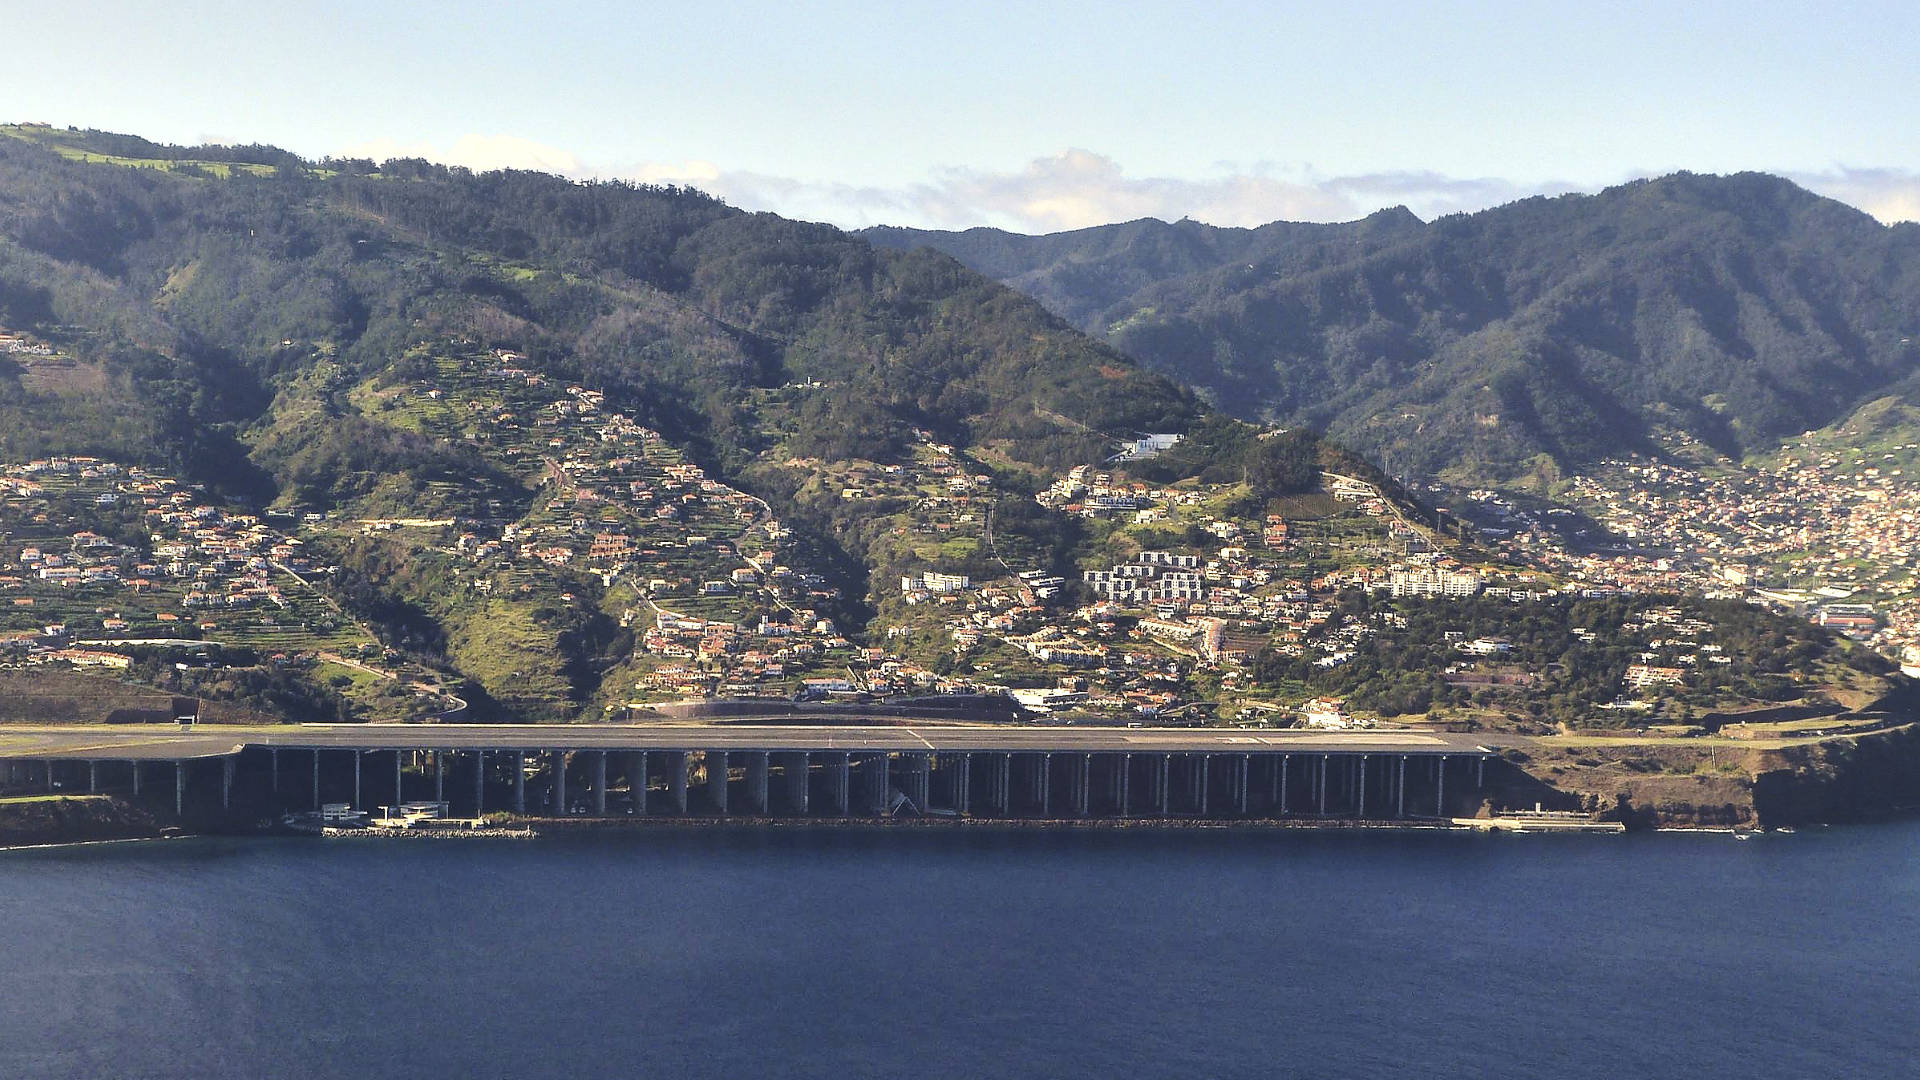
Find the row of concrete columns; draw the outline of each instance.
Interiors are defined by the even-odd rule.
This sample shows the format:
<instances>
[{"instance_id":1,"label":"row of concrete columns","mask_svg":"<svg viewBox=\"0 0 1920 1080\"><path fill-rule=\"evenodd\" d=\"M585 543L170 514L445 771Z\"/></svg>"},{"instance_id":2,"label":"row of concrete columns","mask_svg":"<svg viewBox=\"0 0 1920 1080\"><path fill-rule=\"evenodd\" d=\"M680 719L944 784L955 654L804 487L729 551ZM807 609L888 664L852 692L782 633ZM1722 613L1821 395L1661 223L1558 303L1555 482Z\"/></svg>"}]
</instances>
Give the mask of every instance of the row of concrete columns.
<instances>
[{"instance_id":1,"label":"row of concrete columns","mask_svg":"<svg viewBox=\"0 0 1920 1080\"><path fill-rule=\"evenodd\" d=\"M1320 817L1391 818L1444 815L1449 758L1473 757L1475 787L1483 780L1484 755L1236 752L1159 753L1087 751L600 751L273 749L266 752L271 792L281 794L284 755L307 767L312 806L322 805L322 757L344 755L350 760L352 806L361 809L366 798L404 802L406 763L431 776L434 801L447 801L449 758L462 756L471 763L470 804L475 814L485 813L489 782L510 784L510 810L528 814L528 764L548 783L535 813L608 815L616 809L609 796L624 789L621 813L776 816L928 814L974 816L976 793L986 815L1004 817ZM84 766L87 791L98 792L124 778L138 796L144 770L173 764L175 810L184 810L189 779L188 762L88 762L57 763ZM55 786L56 761L0 762L0 780L9 786ZM390 755L392 779L367 792L362 759ZM220 758L220 805L230 808L238 761ZM695 764L701 769L700 806L691 802ZM579 800L569 800L570 779L583 784ZM336 785L344 778L338 767L329 766ZM1409 800L1410 775L1421 790Z\"/></svg>"}]
</instances>

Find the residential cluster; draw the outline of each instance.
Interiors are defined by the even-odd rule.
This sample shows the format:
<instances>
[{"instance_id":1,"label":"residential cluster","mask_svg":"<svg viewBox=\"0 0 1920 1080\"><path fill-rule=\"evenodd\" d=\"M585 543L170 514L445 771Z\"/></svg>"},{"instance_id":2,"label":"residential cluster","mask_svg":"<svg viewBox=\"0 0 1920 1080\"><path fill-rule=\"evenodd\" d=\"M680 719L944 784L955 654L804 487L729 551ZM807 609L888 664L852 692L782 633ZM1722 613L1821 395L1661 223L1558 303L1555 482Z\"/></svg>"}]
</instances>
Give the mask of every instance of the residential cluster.
<instances>
[{"instance_id":1,"label":"residential cluster","mask_svg":"<svg viewBox=\"0 0 1920 1080\"><path fill-rule=\"evenodd\" d=\"M1047 602L1062 584L1030 572L983 584L935 568L900 582L910 605L931 604L939 620L938 633L975 681L998 681L1031 709L1107 711L1168 719L1224 692L1259 694L1245 663L1268 646L1331 667L1347 661L1373 628L1339 615L1335 596L1356 586L1410 596L1464 597L1488 588L1482 575L1433 550L1426 532L1403 519L1371 483L1328 475L1324 486L1340 500L1332 519L1289 521L1279 514L1245 522L1220 509L1226 488L1190 485L1162 489L1125 480L1091 466L1077 466L1040 493L1039 502L1055 510L1097 518L1116 535L1180 536L1184 546L1140 548L1123 559L1081 570L1070 606ZM1318 713L1323 724L1340 711Z\"/></svg>"},{"instance_id":2,"label":"residential cluster","mask_svg":"<svg viewBox=\"0 0 1920 1080\"><path fill-rule=\"evenodd\" d=\"M622 617L636 632L636 653L647 670L633 688L639 696L785 694L804 689L804 675L851 645L821 609L838 595L822 575L788 565L790 533L763 501L714 479L685 459L657 432L608 407L602 394L525 369L519 355L505 350L455 363L434 383L409 390L463 421L458 426L502 457L539 470L545 482L532 513L497 526L463 521L449 552L468 568L462 579L476 592L529 587L528 571L558 574L551 586L565 589L566 575L586 575L608 589L624 581L639 599Z\"/></svg>"},{"instance_id":3,"label":"residential cluster","mask_svg":"<svg viewBox=\"0 0 1920 1080\"><path fill-rule=\"evenodd\" d=\"M1049 508L1088 517L1123 517L1138 522L1151 522L1165 519L1168 506L1198 505L1204 501L1205 495L1197 490L1155 486L1136 481L1116 480L1113 473L1096 470L1094 466L1083 465L1074 467L1036 496L1040 504Z\"/></svg>"},{"instance_id":4,"label":"residential cluster","mask_svg":"<svg viewBox=\"0 0 1920 1080\"><path fill-rule=\"evenodd\" d=\"M1515 553L1584 587L1742 597L1837 629L1898 659L1920 644L1920 488L1908 474L1917 444L1898 445L1880 453L1840 452L1823 446L1810 434L1787 447L1771 466L1727 466L1711 472L1643 457L1607 461L1570 481L1567 500L1587 512L1599 530L1580 525L1577 513L1567 507L1525 508L1492 491L1473 491L1474 515L1491 537Z\"/></svg>"},{"instance_id":5,"label":"residential cluster","mask_svg":"<svg viewBox=\"0 0 1920 1080\"><path fill-rule=\"evenodd\" d=\"M56 457L0 466L0 632L18 655L102 666L125 666L123 657L105 656L116 643L166 644L187 641L316 650L371 642L308 586L304 576L327 571L310 563L301 541L253 515L231 512L198 490L150 470L89 457Z\"/></svg>"}]
</instances>

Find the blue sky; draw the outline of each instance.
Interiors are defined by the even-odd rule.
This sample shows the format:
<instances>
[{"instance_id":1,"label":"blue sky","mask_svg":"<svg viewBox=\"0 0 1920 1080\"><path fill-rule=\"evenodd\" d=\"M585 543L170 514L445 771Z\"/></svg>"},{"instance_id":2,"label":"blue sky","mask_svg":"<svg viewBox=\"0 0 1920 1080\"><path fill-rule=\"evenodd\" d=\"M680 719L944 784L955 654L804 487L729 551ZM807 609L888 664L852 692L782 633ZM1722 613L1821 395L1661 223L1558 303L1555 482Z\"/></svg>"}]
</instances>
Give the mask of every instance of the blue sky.
<instances>
[{"instance_id":1,"label":"blue sky","mask_svg":"<svg viewBox=\"0 0 1920 1080\"><path fill-rule=\"evenodd\" d=\"M1680 2L1242 3L601 3L277 3L0 0L13 59L0 91L0 117L134 132L164 141L269 141L311 156L419 154L480 168L506 166L695 183L745 206L856 226L881 222L951 227L992 224L1034 231L1151 215L1247 225L1277 218L1337 220L1403 202L1424 216L1676 170L1779 172L1890 220L1920 218L1920 95L1912 91L1920 6L1891 3Z\"/></svg>"}]
</instances>

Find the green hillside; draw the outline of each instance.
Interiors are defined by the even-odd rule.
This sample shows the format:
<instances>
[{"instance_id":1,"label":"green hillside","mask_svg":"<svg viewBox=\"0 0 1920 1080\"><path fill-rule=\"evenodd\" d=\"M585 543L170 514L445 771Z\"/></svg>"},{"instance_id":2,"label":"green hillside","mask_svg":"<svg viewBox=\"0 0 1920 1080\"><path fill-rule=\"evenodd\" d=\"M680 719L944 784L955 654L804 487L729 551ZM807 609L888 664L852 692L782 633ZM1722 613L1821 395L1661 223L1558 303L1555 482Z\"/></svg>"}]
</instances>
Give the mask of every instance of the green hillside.
<instances>
[{"instance_id":1,"label":"green hillside","mask_svg":"<svg viewBox=\"0 0 1920 1080\"><path fill-rule=\"evenodd\" d=\"M415 672L438 671L483 715L556 719L619 705L679 647L636 660L634 644L653 621L752 626L759 620L827 625L817 646L768 664L793 685L871 617L870 588L901 560L883 507L847 516L804 493L821 474L911 460L933 441L1004 470L1015 502L1052 469L1102 459L1146 432L1191 432L1208 416L1198 399L1075 330L1028 299L934 252L890 253L832 228L739 211L694 190L574 182L533 172L476 174L417 161L305 161L269 147L175 147L108 133L8 125L0 134L0 461L86 458L202 486L208 499L292 521L346 609ZM1055 525L1034 514L1001 515L997 546L1046 568L1066 556ZM186 583L84 609L94 623L126 610L177 618ZM329 641L261 632L258 616L235 644L329 649ZM72 604L18 610L21 633ZM1197 472L1214 464L1202 439L1177 467ZM313 676L343 686L362 675L336 665ZM159 541L133 529L127 562ZM196 635L237 636L190 614Z\"/></svg>"}]
</instances>

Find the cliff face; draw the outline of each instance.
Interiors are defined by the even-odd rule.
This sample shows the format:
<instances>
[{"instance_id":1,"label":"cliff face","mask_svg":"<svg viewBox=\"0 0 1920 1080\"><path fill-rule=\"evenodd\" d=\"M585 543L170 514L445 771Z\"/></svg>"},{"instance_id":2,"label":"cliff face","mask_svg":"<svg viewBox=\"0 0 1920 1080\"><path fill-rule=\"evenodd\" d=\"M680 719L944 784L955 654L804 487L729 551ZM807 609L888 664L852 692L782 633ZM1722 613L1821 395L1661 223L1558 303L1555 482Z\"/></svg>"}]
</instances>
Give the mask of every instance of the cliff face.
<instances>
[{"instance_id":1,"label":"cliff face","mask_svg":"<svg viewBox=\"0 0 1920 1080\"><path fill-rule=\"evenodd\" d=\"M146 810L123 800L107 796L48 796L0 800L0 847L153 837L161 834L163 824Z\"/></svg>"},{"instance_id":2,"label":"cliff face","mask_svg":"<svg viewBox=\"0 0 1920 1080\"><path fill-rule=\"evenodd\" d=\"M1624 821L1631 828L1674 827L1749 827L1759 823L1754 801L1754 777L1763 764L1764 752L1730 748L1620 746L1542 749L1523 754L1508 751L1509 768L1489 769L1487 797L1498 807L1581 810Z\"/></svg>"},{"instance_id":3,"label":"cliff face","mask_svg":"<svg viewBox=\"0 0 1920 1080\"><path fill-rule=\"evenodd\" d=\"M1753 783L1753 801L1761 823L1771 826L1818 822L1843 823L1877 820L1920 809L1920 727L1907 726L1882 733L1773 754L1778 766L1759 773Z\"/></svg>"},{"instance_id":4,"label":"cliff face","mask_svg":"<svg viewBox=\"0 0 1920 1080\"><path fill-rule=\"evenodd\" d=\"M1873 821L1920 811L1920 723L1789 749L1749 749L1737 747L1643 746L1553 748L1507 753L1506 767L1488 769L1488 798L1498 807L1585 810L1619 818L1632 827L1756 827Z\"/></svg>"}]
</instances>

